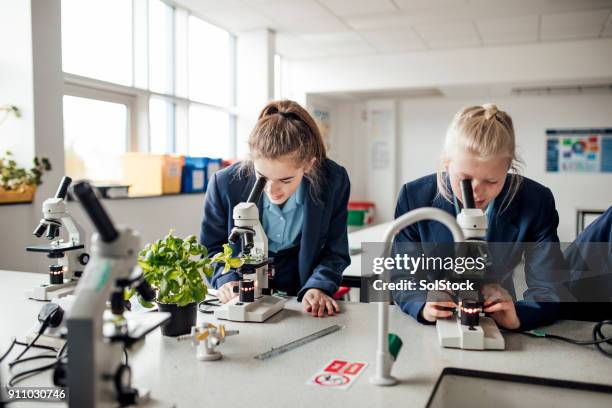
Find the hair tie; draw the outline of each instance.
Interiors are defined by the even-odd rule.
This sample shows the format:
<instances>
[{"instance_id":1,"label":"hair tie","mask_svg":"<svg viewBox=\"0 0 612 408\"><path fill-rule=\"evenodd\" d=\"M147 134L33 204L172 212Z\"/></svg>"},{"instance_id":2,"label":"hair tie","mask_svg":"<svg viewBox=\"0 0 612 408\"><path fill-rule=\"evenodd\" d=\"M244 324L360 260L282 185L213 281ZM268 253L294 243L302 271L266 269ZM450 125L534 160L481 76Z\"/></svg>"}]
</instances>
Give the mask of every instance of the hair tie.
<instances>
[{"instance_id":1,"label":"hair tie","mask_svg":"<svg viewBox=\"0 0 612 408\"><path fill-rule=\"evenodd\" d=\"M481 106L484 110L484 116L486 120L488 120L495 116L497 118L498 109L496 105L492 104L485 104Z\"/></svg>"},{"instance_id":2,"label":"hair tie","mask_svg":"<svg viewBox=\"0 0 612 408\"><path fill-rule=\"evenodd\" d=\"M301 121L300 117L295 113L294 112L290 112L278 111L277 113L281 115L284 118L292 120L292 119L296 120Z\"/></svg>"}]
</instances>

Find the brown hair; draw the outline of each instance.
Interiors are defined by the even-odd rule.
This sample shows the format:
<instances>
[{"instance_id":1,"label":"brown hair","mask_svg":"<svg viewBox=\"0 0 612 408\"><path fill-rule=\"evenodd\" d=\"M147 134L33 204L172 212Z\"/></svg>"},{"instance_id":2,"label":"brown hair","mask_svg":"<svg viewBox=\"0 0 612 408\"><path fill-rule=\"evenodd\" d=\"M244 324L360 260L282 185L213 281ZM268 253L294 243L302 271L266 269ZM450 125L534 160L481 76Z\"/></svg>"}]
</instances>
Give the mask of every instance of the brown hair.
<instances>
[{"instance_id":1,"label":"brown hair","mask_svg":"<svg viewBox=\"0 0 612 408\"><path fill-rule=\"evenodd\" d=\"M255 158L277 159L283 156L293 156L296 164L300 166L309 164L315 158L312 168L304 175L310 182L312 196L318 200L320 194L322 165L327 157L324 143L318 127L310 114L296 102L289 100L281 100L268 103L261 112L257 122L248 139L249 151L249 158L240 164L240 174L252 174L254 168L252 161Z\"/></svg>"},{"instance_id":2,"label":"brown hair","mask_svg":"<svg viewBox=\"0 0 612 408\"><path fill-rule=\"evenodd\" d=\"M465 149L469 152L481 158L486 158L496 155L505 155L509 161L510 181L508 191L500 208L505 209L516 195L522 181L521 171L522 161L516 153L515 134L511 117L506 112L499 110L495 104L485 104L481 106L473 106L462 109L455 116L447 131L437 176L438 194L452 203L452 191L448 185L445 173L447 164L450 158L450 152L457 147Z\"/></svg>"}]
</instances>

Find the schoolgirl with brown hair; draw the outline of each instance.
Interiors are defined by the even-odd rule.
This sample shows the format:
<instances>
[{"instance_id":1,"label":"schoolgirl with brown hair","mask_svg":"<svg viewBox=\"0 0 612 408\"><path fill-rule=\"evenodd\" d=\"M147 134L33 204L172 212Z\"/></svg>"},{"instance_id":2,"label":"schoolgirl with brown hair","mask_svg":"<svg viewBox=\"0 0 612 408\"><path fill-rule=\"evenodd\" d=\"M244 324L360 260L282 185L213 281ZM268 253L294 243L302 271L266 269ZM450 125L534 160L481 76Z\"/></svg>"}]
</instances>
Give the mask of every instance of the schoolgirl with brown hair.
<instances>
[{"instance_id":1,"label":"schoolgirl with brown hair","mask_svg":"<svg viewBox=\"0 0 612 408\"><path fill-rule=\"evenodd\" d=\"M273 288L298 297L303 304L304 311L314 316L333 315L341 310L332 296L338 290L343 271L350 263L347 234L347 207L350 191L350 182L345 169L327 157L325 146L315 121L305 109L292 100L272 101L262 111L248 140L249 154L248 158L216 173L211 180L206 195L200 238L200 242L208 248L211 256L221 250L233 227L232 211L235 205L246 200L257 178L265 177L267 182L258 206L263 227L268 238L269 254L275 261L275 275L272 282ZM219 299L225 303L237 295L232 288L237 285L238 275L234 272L223 274L218 270L213 277L212 284L218 291Z\"/></svg>"}]
</instances>

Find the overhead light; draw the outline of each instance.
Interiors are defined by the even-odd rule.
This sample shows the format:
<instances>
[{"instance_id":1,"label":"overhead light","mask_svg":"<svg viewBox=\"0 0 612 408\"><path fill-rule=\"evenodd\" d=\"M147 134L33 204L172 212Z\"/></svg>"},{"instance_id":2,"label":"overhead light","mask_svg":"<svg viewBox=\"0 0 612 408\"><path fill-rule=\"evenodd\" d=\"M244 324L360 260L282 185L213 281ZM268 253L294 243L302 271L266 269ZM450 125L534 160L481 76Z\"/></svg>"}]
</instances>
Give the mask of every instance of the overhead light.
<instances>
[{"instance_id":1,"label":"overhead light","mask_svg":"<svg viewBox=\"0 0 612 408\"><path fill-rule=\"evenodd\" d=\"M526 87L512 88L512 95L562 95L585 94L604 94L612 92L612 84L593 84L589 85L568 85L548 86Z\"/></svg>"}]
</instances>

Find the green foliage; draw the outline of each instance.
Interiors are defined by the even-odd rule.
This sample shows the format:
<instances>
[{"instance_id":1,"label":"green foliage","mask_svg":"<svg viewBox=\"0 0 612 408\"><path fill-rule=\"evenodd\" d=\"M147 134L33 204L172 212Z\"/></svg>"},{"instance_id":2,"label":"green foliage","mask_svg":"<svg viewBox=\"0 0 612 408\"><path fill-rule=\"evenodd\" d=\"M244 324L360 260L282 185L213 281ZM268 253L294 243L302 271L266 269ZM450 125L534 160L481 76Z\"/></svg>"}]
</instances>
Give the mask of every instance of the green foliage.
<instances>
[{"instance_id":1,"label":"green foliage","mask_svg":"<svg viewBox=\"0 0 612 408\"><path fill-rule=\"evenodd\" d=\"M51 164L46 157L41 158L35 157L33 160L33 168L27 169L18 166L13 157L12 153L10 151L6 151L5 157L0 157L0 186L6 190L21 190L26 186L37 186L42 184L42 174L46 171L52 170Z\"/></svg>"},{"instance_id":2,"label":"green foliage","mask_svg":"<svg viewBox=\"0 0 612 408\"><path fill-rule=\"evenodd\" d=\"M162 239L147 245L138 254L138 265L143 269L145 278L150 285L157 290L157 301L164 303L175 303L181 306L194 302L199 302L205 299L207 292L207 288L204 282L204 276L211 277L213 273L213 269L206 247L198 243L194 235L182 239L173 235L172 230ZM139 296L140 303L146 307L152 307L152 304L148 304ZM127 294L128 298L132 294Z\"/></svg>"},{"instance_id":3,"label":"green foliage","mask_svg":"<svg viewBox=\"0 0 612 408\"><path fill-rule=\"evenodd\" d=\"M224 274L230 271L231 268L238 268L242 266L245 262L245 258L232 257L233 250L229 244L223 244L223 251L216 254L211 258L211 263L225 263L223 271Z\"/></svg>"}]
</instances>

